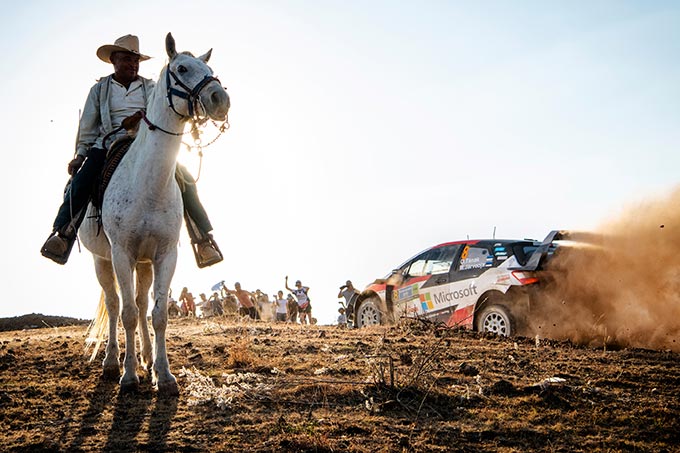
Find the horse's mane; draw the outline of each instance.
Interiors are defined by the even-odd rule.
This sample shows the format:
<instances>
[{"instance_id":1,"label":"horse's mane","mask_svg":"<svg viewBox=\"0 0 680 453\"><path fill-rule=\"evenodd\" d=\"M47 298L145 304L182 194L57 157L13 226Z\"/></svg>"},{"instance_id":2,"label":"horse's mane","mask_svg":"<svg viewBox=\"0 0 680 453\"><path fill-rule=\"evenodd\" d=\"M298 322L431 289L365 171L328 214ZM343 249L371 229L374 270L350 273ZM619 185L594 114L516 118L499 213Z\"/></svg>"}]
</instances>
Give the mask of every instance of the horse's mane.
<instances>
[{"instance_id":1,"label":"horse's mane","mask_svg":"<svg viewBox=\"0 0 680 453\"><path fill-rule=\"evenodd\" d=\"M164 83L165 77L165 73L167 69L167 64L161 71L159 78L156 82L154 87L149 94L147 98L146 106L147 112L151 104L152 106L154 102L160 87L161 83Z\"/></svg>"}]
</instances>

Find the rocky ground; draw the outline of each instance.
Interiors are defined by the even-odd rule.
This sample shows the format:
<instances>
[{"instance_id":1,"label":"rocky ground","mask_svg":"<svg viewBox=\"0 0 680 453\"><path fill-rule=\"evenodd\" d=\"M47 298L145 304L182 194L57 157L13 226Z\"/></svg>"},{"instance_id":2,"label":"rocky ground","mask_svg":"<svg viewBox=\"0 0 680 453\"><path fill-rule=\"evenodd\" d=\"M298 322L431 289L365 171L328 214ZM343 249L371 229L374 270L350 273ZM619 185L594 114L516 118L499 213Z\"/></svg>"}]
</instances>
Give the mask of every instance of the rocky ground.
<instances>
[{"instance_id":1,"label":"rocky ground","mask_svg":"<svg viewBox=\"0 0 680 453\"><path fill-rule=\"evenodd\" d=\"M418 321L359 331L326 326L309 327L262 323L243 323L214 319L171 319L168 333L169 359L181 388L178 399L157 395L144 369L141 389L136 393L120 393L117 384L100 378L102 352L92 364L83 353L85 325L57 327L53 319L46 328L0 332L0 441L3 451L212 451L299 452L576 451L680 451L680 355L674 352L633 349L609 350L577 347L569 343L521 338L498 338L438 327Z\"/></svg>"}]
</instances>

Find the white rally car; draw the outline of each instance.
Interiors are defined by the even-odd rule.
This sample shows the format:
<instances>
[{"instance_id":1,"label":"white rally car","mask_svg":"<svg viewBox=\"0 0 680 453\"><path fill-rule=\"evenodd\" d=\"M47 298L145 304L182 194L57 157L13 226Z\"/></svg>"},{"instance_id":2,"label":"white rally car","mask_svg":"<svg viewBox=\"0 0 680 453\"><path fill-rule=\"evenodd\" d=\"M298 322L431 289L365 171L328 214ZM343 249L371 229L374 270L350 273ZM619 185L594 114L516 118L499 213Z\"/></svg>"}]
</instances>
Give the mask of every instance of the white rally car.
<instances>
[{"instance_id":1,"label":"white rally car","mask_svg":"<svg viewBox=\"0 0 680 453\"><path fill-rule=\"evenodd\" d=\"M398 317L421 317L445 323L450 326L460 326L507 336L515 334L528 314L532 290L539 281L539 271L547 258L553 254L557 247L553 241L566 238L566 232L552 231L543 242L528 240L466 240L441 244L430 248L418 254L391 272L388 276L369 285L348 309L350 319L355 327L392 323Z\"/></svg>"}]
</instances>

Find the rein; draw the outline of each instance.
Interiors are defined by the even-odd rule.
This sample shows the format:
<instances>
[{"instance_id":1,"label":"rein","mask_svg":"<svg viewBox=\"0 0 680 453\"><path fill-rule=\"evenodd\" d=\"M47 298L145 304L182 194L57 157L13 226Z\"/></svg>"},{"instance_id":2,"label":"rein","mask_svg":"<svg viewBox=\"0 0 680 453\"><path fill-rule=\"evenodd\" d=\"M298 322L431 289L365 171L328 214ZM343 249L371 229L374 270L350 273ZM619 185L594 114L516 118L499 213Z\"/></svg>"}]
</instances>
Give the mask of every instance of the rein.
<instances>
[{"instance_id":1,"label":"rein","mask_svg":"<svg viewBox=\"0 0 680 453\"><path fill-rule=\"evenodd\" d=\"M212 119L211 122L214 126L218 127L219 131L216 137L206 144L202 146L202 141L199 135L203 132L198 128L207 124L207 118L199 121L192 119L192 126L189 131L177 132L168 131L152 123L148 118L145 111L140 111L144 122L146 123L150 131L158 130L166 134L174 136L182 136L191 133L194 141L194 145L185 144L190 152L193 149L201 149L209 146L216 142L217 139L225 132L229 129L230 125L227 117L223 123L219 125Z\"/></svg>"}]
</instances>

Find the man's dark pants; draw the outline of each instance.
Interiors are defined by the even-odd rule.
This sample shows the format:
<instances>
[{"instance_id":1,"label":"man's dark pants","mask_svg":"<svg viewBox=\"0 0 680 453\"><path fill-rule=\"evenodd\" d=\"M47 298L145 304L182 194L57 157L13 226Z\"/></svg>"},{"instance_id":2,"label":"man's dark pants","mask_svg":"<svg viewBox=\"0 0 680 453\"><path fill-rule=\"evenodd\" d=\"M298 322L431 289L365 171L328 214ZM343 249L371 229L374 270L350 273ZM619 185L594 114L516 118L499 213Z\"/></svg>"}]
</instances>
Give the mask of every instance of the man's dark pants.
<instances>
[{"instance_id":1,"label":"man's dark pants","mask_svg":"<svg viewBox=\"0 0 680 453\"><path fill-rule=\"evenodd\" d=\"M60 207L53 225L54 230L66 235L73 239L85 216L85 209L95 189L105 162L106 150L91 147L86 158L80 169L73 177L65 193L64 201ZM201 233L205 234L213 229L205 210L198 197L195 180L185 167L177 165L183 182L180 186L185 209L190 217L196 224ZM72 222L74 228L66 233L65 228Z\"/></svg>"}]
</instances>

